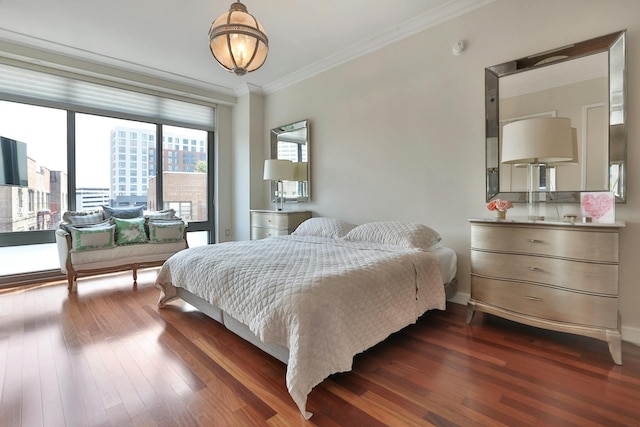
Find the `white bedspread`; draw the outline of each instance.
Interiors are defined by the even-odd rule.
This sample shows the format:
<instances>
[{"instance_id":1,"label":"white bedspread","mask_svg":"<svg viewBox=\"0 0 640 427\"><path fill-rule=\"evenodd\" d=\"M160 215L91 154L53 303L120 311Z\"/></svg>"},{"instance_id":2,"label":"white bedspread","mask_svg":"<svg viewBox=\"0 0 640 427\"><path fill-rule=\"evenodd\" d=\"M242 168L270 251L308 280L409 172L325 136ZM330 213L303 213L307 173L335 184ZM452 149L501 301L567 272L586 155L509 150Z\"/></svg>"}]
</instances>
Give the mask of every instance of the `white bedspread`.
<instances>
[{"instance_id":1,"label":"white bedspread","mask_svg":"<svg viewBox=\"0 0 640 427\"><path fill-rule=\"evenodd\" d=\"M259 240L232 242L192 248L179 252L167 260L159 273L156 284L161 290L159 307L176 297L175 287L181 287L213 304L243 323L263 342L281 344L289 349L286 383L289 392L306 419L312 415L305 410L307 396L311 389L331 374L350 370L354 356L381 341L391 334L414 322L428 309L445 309L445 294L437 257L427 252L380 245L314 237L282 236Z\"/></svg>"}]
</instances>

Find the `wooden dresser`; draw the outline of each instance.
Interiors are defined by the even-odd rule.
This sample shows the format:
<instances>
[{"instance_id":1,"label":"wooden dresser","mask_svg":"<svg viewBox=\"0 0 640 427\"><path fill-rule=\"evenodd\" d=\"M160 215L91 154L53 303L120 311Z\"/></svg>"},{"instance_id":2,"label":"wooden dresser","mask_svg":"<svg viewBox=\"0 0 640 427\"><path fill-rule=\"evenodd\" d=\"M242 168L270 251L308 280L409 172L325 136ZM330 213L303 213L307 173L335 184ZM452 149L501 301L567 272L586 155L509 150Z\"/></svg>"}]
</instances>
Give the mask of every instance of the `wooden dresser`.
<instances>
[{"instance_id":1,"label":"wooden dresser","mask_svg":"<svg viewBox=\"0 0 640 427\"><path fill-rule=\"evenodd\" d=\"M287 235L294 231L301 223L307 219L311 218L312 214L310 211L279 211L257 210L251 210L250 215L251 239L255 240L273 236Z\"/></svg>"},{"instance_id":2,"label":"wooden dresser","mask_svg":"<svg viewBox=\"0 0 640 427\"><path fill-rule=\"evenodd\" d=\"M606 341L615 364L621 364L621 343L620 316L618 310L618 246L619 232L625 223L605 224L571 224L559 222L523 221L506 221L471 219L471 295L467 309L467 324L471 322L475 311L481 311L533 326L592 337Z\"/></svg>"}]
</instances>

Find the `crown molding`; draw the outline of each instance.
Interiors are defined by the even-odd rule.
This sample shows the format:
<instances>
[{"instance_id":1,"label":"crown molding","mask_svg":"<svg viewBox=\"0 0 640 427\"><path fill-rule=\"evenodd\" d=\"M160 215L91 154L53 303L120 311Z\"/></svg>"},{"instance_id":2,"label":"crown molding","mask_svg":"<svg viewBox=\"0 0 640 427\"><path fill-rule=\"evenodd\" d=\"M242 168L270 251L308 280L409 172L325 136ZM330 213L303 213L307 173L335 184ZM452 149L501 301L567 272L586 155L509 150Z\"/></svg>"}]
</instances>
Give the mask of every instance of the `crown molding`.
<instances>
[{"instance_id":1,"label":"crown molding","mask_svg":"<svg viewBox=\"0 0 640 427\"><path fill-rule=\"evenodd\" d=\"M238 86L234 89L235 96L238 97L246 95L251 93L254 94L264 95L264 91L262 87L249 83L243 83L242 85Z\"/></svg>"},{"instance_id":2,"label":"crown molding","mask_svg":"<svg viewBox=\"0 0 640 427\"><path fill-rule=\"evenodd\" d=\"M365 41L353 45L331 56L302 68L282 78L268 84L263 87L265 94L270 94L278 91L357 58L380 49L385 46L431 28L442 23L487 5L496 0L452 0L437 8L417 16L403 24Z\"/></svg>"}]
</instances>

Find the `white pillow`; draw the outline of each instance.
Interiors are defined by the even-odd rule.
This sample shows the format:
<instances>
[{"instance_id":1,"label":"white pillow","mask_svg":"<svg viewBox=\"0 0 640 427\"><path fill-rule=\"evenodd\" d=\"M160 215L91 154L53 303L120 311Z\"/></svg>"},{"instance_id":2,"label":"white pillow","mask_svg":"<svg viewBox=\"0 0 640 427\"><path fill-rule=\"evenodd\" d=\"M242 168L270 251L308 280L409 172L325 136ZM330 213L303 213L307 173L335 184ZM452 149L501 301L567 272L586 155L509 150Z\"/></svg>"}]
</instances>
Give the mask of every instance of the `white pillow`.
<instances>
[{"instance_id":1,"label":"white pillow","mask_svg":"<svg viewBox=\"0 0 640 427\"><path fill-rule=\"evenodd\" d=\"M430 251L436 248L442 238L438 232L422 224L409 223L397 221L384 221L367 223L356 227L350 231L344 238L348 240L383 244L402 247L419 249L425 251Z\"/></svg>"},{"instance_id":2,"label":"white pillow","mask_svg":"<svg viewBox=\"0 0 640 427\"><path fill-rule=\"evenodd\" d=\"M173 208L169 208L171 209L167 209L158 211L145 211L143 216L149 220L164 219L162 220L174 219L176 218L175 214L175 210Z\"/></svg>"},{"instance_id":3,"label":"white pillow","mask_svg":"<svg viewBox=\"0 0 640 427\"><path fill-rule=\"evenodd\" d=\"M63 214L63 221L71 225L91 225L100 223L104 221L104 214L100 211L87 211L83 212L73 211L68 211Z\"/></svg>"},{"instance_id":4,"label":"white pillow","mask_svg":"<svg viewBox=\"0 0 640 427\"><path fill-rule=\"evenodd\" d=\"M349 231L353 229L356 225L337 219L322 217L314 217L306 220L298 226L292 234L300 236L312 236L319 237L340 238L345 236Z\"/></svg>"}]
</instances>

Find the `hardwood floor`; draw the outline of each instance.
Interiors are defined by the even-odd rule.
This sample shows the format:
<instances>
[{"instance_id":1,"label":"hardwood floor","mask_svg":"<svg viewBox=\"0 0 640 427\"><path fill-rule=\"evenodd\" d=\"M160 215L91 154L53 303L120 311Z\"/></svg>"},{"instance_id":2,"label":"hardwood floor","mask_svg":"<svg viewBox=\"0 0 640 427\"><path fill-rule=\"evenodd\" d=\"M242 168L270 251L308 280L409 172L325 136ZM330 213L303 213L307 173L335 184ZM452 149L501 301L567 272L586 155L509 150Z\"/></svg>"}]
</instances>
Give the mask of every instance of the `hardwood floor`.
<instances>
[{"instance_id":1,"label":"hardwood floor","mask_svg":"<svg viewBox=\"0 0 640 427\"><path fill-rule=\"evenodd\" d=\"M471 326L465 325L465 307L451 303L446 312L429 312L411 326L355 358L352 372L333 375L315 388L309 396L308 409L315 414L309 421L303 420L285 388L285 366L239 338L183 302L173 302L169 308L159 310L155 305L160 292L152 286L157 270L140 272L138 289L132 289L129 273L79 280L78 293L68 295L65 282L0 291L0 426L219 426L280 426L303 425L335 426L418 425L455 426L483 425L640 426L640 348L623 342L623 366L613 365L605 342L531 328L477 312Z\"/></svg>"}]
</instances>

